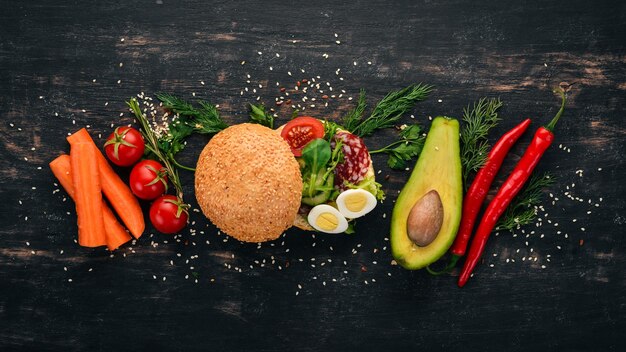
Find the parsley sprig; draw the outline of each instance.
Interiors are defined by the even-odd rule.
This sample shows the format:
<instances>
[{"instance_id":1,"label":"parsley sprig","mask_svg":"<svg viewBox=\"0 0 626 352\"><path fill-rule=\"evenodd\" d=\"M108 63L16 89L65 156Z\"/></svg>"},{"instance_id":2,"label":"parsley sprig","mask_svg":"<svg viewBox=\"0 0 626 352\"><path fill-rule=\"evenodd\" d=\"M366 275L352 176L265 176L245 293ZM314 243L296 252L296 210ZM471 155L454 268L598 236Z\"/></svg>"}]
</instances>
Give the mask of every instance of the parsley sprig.
<instances>
[{"instance_id":1,"label":"parsley sprig","mask_svg":"<svg viewBox=\"0 0 626 352\"><path fill-rule=\"evenodd\" d=\"M404 169L407 167L407 163L420 154L425 141L425 137L419 124L413 124L402 129L400 133L400 140L396 141L381 149L370 151L370 154L385 153L389 155L387 163L390 168L395 169Z\"/></svg>"}]
</instances>

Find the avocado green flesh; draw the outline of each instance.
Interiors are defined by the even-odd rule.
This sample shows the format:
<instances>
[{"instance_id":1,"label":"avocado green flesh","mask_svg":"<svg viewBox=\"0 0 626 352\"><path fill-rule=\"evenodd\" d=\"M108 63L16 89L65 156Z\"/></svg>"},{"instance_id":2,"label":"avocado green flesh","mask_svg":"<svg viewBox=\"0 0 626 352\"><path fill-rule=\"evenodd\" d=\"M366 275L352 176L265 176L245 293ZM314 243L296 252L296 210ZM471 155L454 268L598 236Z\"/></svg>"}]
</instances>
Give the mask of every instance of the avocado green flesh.
<instances>
[{"instance_id":1,"label":"avocado green flesh","mask_svg":"<svg viewBox=\"0 0 626 352\"><path fill-rule=\"evenodd\" d=\"M433 121L422 151L409 179L398 197L392 213L390 238L393 257L404 268L414 270L422 268L438 260L451 246L457 233L461 218L463 192L462 187L459 136L459 125L457 120L444 117L437 117ZM428 192L434 189L439 193L443 206L443 222L440 230L433 242L423 247L418 246L411 241L407 234L407 224L408 216L414 204Z\"/></svg>"}]
</instances>

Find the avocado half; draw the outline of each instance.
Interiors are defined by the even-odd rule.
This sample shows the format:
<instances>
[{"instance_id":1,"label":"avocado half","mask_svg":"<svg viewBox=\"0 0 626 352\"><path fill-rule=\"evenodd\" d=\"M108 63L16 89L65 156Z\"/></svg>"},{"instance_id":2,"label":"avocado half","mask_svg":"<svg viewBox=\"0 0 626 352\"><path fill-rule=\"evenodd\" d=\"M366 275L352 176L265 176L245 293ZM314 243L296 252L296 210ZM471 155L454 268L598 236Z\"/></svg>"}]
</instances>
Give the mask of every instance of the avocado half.
<instances>
[{"instance_id":1,"label":"avocado half","mask_svg":"<svg viewBox=\"0 0 626 352\"><path fill-rule=\"evenodd\" d=\"M456 236L461 218L463 190L462 185L459 137L459 124L457 120L445 117L437 117L433 121L422 151L409 179L399 195L392 213L390 239L393 258L402 266L407 269L414 270L422 268L438 260L451 246ZM440 229L433 242L425 246L417 246L407 235L407 222L409 214L415 203L431 190L435 190L439 193L443 207L443 221Z\"/></svg>"}]
</instances>

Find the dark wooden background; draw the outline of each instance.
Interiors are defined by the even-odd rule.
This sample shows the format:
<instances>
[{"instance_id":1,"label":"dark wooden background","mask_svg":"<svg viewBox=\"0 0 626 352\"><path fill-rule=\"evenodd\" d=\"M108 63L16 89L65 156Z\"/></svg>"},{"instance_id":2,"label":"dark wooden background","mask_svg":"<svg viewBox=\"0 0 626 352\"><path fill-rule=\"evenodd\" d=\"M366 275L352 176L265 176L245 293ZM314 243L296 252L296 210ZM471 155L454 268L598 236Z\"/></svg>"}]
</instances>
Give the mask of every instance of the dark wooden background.
<instances>
[{"instance_id":1,"label":"dark wooden background","mask_svg":"<svg viewBox=\"0 0 626 352\"><path fill-rule=\"evenodd\" d=\"M412 349L501 351L518 350L599 351L621 350L626 308L625 185L626 7L622 1L398 1L324 1L302 2L278 1L1 1L0 9L0 350L247 350L251 351L386 350ZM491 136L493 140L524 117L533 117L532 131L548 121L559 105L550 88L562 82L577 82L556 133L556 140L539 165L539 171L551 171L558 179L544 205L543 224L491 238L484 261L464 290L454 285L457 274L435 278L422 271L410 272L392 265L388 242L389 215L396 195L409 173L387 170L384 157L375 157L389 199L360 224L356 236L315 235L291 229L282 239L258 246L225 239L199 213L193 213L195 236L187 230L176 238L155 233L150 227L138 242L109 255L104 249L90 250L77 246L74 206L56 186L46 163L69 148L63 137L87 124L99 143L112 125L132 122L123 102L135 94L165 91L218 103L229 124L247 121L246 104L259 99L271 106L280 86L292 87L297 79L319 77L345 96L305 111L320 117L337 118L351 108L360 88L367 89L371 105L389 91L417 81L437 86L431 97L414 109L415 120L428 126L428 116L445 115L461 117L463 107L483 96L500 97L505 103L502 122ZM207 138L194 136L179 159L192 166ZM513 150L505 169L509 171L528 143L532 133L527 133ZM392 130L366 140L372 149L393 139ZM188 200L193 201L193 174L182 175ZM283 106L280 121L286 121L291 111Z\"/></svg>"}]
</instances>

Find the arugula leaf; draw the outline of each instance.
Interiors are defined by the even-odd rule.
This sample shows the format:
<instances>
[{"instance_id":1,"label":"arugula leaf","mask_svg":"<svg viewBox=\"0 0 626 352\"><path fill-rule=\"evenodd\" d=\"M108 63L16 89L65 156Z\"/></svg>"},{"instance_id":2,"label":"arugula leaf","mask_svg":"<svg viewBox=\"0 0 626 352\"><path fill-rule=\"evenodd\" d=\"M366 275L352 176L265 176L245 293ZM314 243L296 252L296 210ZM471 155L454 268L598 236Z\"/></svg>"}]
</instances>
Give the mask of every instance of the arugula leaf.
<instances>
[{"instance_id":1,"label":"arugula leaf","mask_svg":"<svg viewBox=\"0 0 626 352\"><path fill-rule=\"evenodd\" d=\"M271 113L266 111L266 107L262 104L257 105L253 104L250 104L250 114L249 112L250 119L254 122L272 129L274 128L274 117Z\"/></svg>"}]
</instances>

